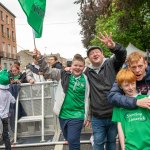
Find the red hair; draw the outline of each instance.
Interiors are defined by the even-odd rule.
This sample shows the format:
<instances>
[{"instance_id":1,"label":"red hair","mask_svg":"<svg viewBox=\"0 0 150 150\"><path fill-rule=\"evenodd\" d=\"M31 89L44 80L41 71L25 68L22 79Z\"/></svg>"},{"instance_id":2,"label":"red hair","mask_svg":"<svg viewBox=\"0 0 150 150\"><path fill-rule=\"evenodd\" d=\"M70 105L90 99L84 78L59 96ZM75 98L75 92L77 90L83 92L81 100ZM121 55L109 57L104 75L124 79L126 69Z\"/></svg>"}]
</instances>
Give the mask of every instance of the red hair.
<instances>
[{"instance_id":1,"label":"red hair","mask_svg":"<svg viewBox=\"0 0 150 150\"><path fill-rule=\"evenodd\" d=\"M119 86L122 86L120 85L124 82L132 83L130 82L136 82L136 77L133 72L129 69L121 69L118 73L116 77L116 80Z\"/></svg>"},{"instance_id":2,"label":"red hair","mask_svg":"<svg viewBox=\"0 0 150 150\"><path fill-rule=\"evenodd\" d=\"M138 62L142 57L143 61L146 61L144 55L140 52L134 51L136 52L132 52L129 56L128 55L127 62L129 66L134 62Z\"/></svg>"}]
</instances>

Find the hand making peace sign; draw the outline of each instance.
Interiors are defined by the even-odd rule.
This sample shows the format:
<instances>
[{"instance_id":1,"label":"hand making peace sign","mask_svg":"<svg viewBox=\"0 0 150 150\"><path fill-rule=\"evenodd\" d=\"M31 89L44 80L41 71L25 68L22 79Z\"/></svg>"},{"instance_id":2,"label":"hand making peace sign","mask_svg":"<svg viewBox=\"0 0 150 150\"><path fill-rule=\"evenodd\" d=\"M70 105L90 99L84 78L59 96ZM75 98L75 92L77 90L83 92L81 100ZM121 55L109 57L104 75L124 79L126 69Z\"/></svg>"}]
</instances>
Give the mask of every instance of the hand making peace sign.
<instances>
[{"instance_id":1,"label":"hand making peace sign","mask_svg":"<svg viewBox=\"0 0 150 150\"><path fill-rule=\"evenodd\" d=\"M103 43L104 43L104 46L105 44L108 48L113 49L115 47L115 43L112 39L112 33L111 31L109 36L105 31L103 35L101 32L100 32L97 38Z\"/></svg>"}]
</instances>

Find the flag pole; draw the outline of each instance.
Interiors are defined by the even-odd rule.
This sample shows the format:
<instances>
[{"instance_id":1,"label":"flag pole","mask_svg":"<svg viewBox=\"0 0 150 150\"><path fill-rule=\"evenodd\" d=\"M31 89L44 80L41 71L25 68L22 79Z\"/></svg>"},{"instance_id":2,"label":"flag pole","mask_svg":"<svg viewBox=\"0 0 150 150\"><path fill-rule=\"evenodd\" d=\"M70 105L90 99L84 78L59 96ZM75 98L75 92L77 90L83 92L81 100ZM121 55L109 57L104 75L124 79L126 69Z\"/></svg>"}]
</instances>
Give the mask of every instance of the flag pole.
<instances>
[{"instance_id":1,"label":"flag pole","mask_svg":"<svg viewBox=\"0 0 150 150\"><path fill-rule=\"evenodd\" d=\"M34 33L35 32L32 28L33 37L34 45L34 49L36 49L36 45Z\"/></svg>"}]
</instances>

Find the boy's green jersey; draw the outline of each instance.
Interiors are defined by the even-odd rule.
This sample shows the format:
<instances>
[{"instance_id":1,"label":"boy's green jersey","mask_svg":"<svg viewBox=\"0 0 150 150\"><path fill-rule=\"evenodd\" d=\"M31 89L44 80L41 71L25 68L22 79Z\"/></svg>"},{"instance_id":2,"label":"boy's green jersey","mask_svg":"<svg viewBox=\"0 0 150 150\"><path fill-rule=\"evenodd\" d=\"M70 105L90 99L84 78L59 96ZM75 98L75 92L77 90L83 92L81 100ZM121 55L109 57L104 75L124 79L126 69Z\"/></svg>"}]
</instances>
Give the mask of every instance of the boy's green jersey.
<instances>
[{"instance_id":1,"label":"boy's green jersey","mask_svg":"<svg viewBox=\"0 0 150 150\"><path fill-rule=\"evenodd\" d=\"M148 109L138 107L137 109L132 110L121 108L114 107L112 121L121 123L124 134L125 140L125 150L150 150L150 110ZM149 97L146 95L139 95L135 98L138 100L145 97Z\"/></svg>"},{"instance_id":2,"label":"boy's green jersey","mask_svg":"<svg viewBox=\"0 0 150 150\"><path fill-rule=\"evenodd\" d=\"M72 75L71 74L68 88L64 101L64 102L62 106L61 111L59 117L65 119L71 119L73 118L84 119L85 109L84 98L85 100L85 95L86 81L83 74L81 76L77 77L77 78Z\"/></svg>"}]
</instances>

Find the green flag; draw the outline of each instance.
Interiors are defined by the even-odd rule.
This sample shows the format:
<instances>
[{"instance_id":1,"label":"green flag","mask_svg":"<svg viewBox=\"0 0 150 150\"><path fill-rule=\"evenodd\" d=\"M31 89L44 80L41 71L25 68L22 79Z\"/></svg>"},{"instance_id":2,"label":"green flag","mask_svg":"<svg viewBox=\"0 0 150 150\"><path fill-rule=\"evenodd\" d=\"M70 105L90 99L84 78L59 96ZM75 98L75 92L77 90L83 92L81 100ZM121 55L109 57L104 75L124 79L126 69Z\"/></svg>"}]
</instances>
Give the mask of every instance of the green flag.
<instances>
[{"instance_id":1,"label":"green flag","mask_svg":"<svg viewBox=\"0 0 150 150\"><path fill-rule=\"evenodd\" d=\"M21 6L27 17L28 24L34 29L35 32L34 36L35 34L35 38L40 38L42 35L43 24L45 12L46 4L46 0L18 0Z\"/></svg>"}]
</instances>

